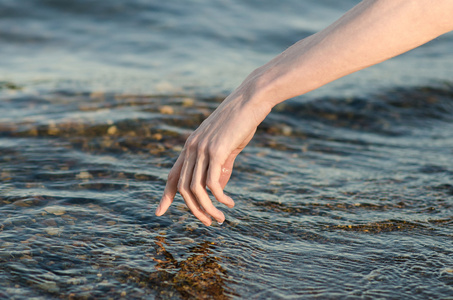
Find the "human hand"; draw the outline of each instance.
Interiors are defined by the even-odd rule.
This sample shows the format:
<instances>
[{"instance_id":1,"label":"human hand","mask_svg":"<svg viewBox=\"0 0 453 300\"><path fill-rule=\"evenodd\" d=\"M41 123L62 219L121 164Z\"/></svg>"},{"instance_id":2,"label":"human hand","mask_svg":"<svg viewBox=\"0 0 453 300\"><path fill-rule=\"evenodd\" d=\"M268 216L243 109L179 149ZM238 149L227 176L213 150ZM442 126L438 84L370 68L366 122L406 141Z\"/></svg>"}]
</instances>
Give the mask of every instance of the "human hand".
<instances>
[{"instance_id":1,"label":"human hand","mask_svg":"<svg viewBox=\"0 0 453 300\"><path fill-rule=\"evenodd\" d=\"M246 79L188 139L182 152L170 172L164 194L156 211L157 216L164 214L179 191L192 213L206 225L211 225L211 217L222 223L225 219L225 215L213 205L207 193L207 187L218 201L230 207L234 205L233 200L224 194L223 190L231 175L234 160L251 139L257 127L275 105L285 100L308 92L339 78L403 53L453 29L451 14L453 7L453 1L437 1L435 6L431 1L362 1L337 21L323 30L296 43L266 64L252 72Z\"/></svg>"},{"instance_id":2,"label":"human hand","mask_svg":"<svg viewBox=\"0 0 453 300\"><path fill-rule=\"evenodd\" d=\"M208 226L212 223L211 216L219 223L223 223L225 219L224 213L214 206L206 190L209 189L215 198L220 202L231 208L234 206L234 201L228 196L223 191L231 176L234 162L237 156L251 140L259 124L269 112L262 105L258 110L251 100L239 91L244 89L240 89L228 97L224 101L188 138L183 149L168 176L167 182L163 196L155 213L159 216L163 215L172 203L177 192L181 194L186 204L195 217Z\"/></svg>"}]
</instances>

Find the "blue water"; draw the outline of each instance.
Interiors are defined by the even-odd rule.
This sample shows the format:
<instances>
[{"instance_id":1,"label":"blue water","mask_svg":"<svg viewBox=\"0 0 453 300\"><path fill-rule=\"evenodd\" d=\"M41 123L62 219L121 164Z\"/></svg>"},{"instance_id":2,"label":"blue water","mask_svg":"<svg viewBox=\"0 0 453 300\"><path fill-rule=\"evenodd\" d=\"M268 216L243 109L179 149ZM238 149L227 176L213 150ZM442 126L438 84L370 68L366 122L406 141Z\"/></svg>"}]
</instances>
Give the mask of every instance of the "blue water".
<instances>
[{"instance_id":1,"label":"blue water","mask_svg":"<svg viewBox=\"0 0 453 300\"><path fill-rule=\"evenodd\" d=\"M94 90L149 94L186 92L191 91L208 95L231 91L255 68L263 64L295 42L324 28L360 1L278 1L167 1L78 1L39 1L35 0L11 1L1 0L0 5L0 36L1 46L0 79L31 86L84 90ZM401 57L348 77L320 90L316 95L349 95L394 86L438 83L451 78L453 36L449 34Z\"/></svg>"},{"instance_id":2,"label":"blue water","mask_svg":"<svg viewBox=\"0 0 453 300\"><path fill-rule=\"evenodd\" d=\"M259 128L254 139L237 160L227 192L236 200L235 209L219 206L228 218L222 226L203 227L188 211L179 195L165 217L157 218L153 213L162 193L166 176L188 135L250 71L263 64L295 42L326 27L359 1L145 1L88 1L0 0L0 191L0 299L119 299L123 298L168 299L448 299L453 297L453 86L451 71L453 64L453 34L447 34L415 50L277 106Z\"/></svg>"}]
</instances>

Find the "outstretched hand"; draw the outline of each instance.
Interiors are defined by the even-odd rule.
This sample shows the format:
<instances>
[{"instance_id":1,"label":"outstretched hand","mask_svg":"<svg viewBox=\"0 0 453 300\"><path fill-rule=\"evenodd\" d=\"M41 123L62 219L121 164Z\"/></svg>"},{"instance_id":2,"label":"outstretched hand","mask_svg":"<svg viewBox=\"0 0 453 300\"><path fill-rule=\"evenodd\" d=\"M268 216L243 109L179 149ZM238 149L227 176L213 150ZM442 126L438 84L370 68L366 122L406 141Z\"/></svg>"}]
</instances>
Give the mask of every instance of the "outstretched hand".
<instances>
[{"instance_id":1,"label":"outstretched hand","mask_svg":"<svg viewBox=\"0 0 453 300\"><path fill-rule=\"evenodd\" d=\"M217 201L231 208L235 205L234 201L224 193L224 189L230 178L233 168L233 164L237 156L251 140L259 124L269 112L262 108L258 109L252 105L249 97L245 97L240 88L224 100L224 101L188 138L183 149L168 176L167 182L163 196L155 213L159 216L163 215L172 203L177 192L181 194L186 204L195 217L208 226L212 224L212 217L219 223L224 223L225 215L213 205L207 191L209 189Z\"/></svg>"}]
</instances>

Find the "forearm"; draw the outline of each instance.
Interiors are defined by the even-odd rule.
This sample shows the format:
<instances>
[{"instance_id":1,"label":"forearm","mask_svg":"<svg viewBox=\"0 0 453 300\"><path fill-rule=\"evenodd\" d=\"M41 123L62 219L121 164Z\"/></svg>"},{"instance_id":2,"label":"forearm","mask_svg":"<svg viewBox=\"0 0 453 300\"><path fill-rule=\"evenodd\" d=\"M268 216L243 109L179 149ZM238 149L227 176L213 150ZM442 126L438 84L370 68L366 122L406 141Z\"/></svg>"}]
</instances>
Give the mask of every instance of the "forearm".
<instances>
[{"instance_id":1,"label":"forearm","mask_svg":"<svg viewBox=\"0 0 453 300\"><path fill-rule=\"evenodd\" d=\"M253 100L261 105L266 104L271 107L285 100L308 92L346 75L383 61L421 45L436 37L453 29L453 0L370 0L362 2L352 9L336 22L322 31L298 42L268 63L251 73L240 88L253 91Z\"/></svg>"}]
</instances>

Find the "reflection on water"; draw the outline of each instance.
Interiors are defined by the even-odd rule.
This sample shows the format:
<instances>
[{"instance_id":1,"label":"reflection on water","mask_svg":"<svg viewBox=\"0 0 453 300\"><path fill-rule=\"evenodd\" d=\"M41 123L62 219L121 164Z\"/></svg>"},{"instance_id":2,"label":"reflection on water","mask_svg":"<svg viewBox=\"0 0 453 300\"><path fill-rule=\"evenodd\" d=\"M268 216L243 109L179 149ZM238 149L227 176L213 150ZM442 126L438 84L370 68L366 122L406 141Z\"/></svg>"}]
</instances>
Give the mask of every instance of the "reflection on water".
<instances>
[{"instance_id":1,"label":"reflection on water","mask_svg":"<svg viewBox=\"0 0 453 300\"><path fill-rule=\"evenodd\" d=\"M319 99L307 102L291 102L278 106L260 127L255 138L239 158L227 192L237 201L234 209L223 208L228 220L221 226L204 227L190 214L179 196L165 217L156 218L153 213L164 187L166 176L187 136L218 104L221 99L183 96L146 96L58 91L42 93L30 92L12 83L2 83L0 97L0 112L0 130L0 296L13 299L50 298L90 299L97 298L218 299L241 298L445 298L453 294L452 212L453 208L453 95L450 85L435 88L397 89L363 99Z\"/></svg>"}]
</instances>

